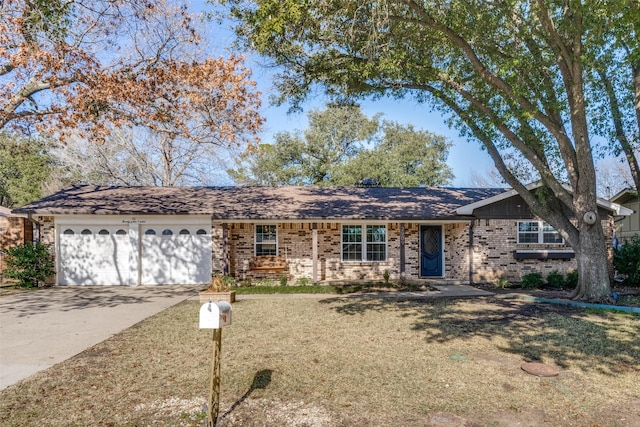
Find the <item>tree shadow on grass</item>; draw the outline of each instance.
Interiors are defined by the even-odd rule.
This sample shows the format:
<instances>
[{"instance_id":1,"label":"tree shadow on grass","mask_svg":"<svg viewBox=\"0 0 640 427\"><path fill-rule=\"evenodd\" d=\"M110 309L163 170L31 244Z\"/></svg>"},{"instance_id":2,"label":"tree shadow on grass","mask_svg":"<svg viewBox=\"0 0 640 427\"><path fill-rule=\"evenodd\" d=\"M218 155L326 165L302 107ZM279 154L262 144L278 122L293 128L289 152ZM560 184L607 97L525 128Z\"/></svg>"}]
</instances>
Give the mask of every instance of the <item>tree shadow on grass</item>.
<instances>
[{"instance_id":1,"label":"tree shadow on grass","mask_svg":"<svg viewBox=\"0 0 640 427\"><path fill-rule=\"evenodd\" d=\"M526 361L542 361L551 362L561 367L576 366L586 372L599 372L606 375L614 375L632 372L640 373L640 333L640 316L613 312L598 312L554 304L529 302L499 298L455 299L415 299L409 300L369 298L365 299L333 299L324 301L338 312L349 316L353 316L372 311L391 316L414 317L412 330L423 334L428 344L443 343L454 340L468 340L480 337L489 340L500 338L495 345L496 351L517 355Z\"/></svg>"},{"instance_id":2,"label":"tree shadow on grass","mask_svg":"<svg viewBox=\"0 0 640 427\"><path fill-rule=\"evenodd\" d=\"M250 387L244 395L242 396L235 402L232 405L221 417L223 419L229 415L239 406L257 389L265 389L269 386L273 372L271 369L265 369L257 372L254 376L253 381Z\"/></svg>"}]
</instances>

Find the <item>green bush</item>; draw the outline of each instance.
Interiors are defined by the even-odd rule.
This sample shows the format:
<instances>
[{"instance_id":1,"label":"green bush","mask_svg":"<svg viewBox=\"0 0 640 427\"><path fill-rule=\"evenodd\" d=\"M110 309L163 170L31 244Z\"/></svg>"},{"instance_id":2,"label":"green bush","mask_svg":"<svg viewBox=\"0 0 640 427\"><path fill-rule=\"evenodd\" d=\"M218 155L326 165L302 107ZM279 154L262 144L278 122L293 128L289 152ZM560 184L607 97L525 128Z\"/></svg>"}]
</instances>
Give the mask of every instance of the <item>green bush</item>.
<instances>
[{"instance_id":1,"label":"green bush","mask_svg":"<svg viewBox=\"0 0 640 427\"><path fill-rule=\"evenodd\" d=\"M626 276L625 284L629 285L640 286L640 236L636 235L630 240L614 251L614 266L619 273Z\"/></svg>"},{"instance_id":2,"label":"green bush","mask_svg":"<svg viewBox=\"0 0 640 427\"><path fill-rule=\"evenodd\" d=\"M296 285L301 286L309 286L313 285L313 279L309 277L300 277L302 278L298 278L296 282Z\"/></svg>"},{"instance_id":3,"label":"green bush","mask_svg":"<svg viewBox=\"0 0 640 427\"><path fill-rule=\"evenodd\" d=\"M544 283L541 273L530 273L525 275L524 275L522 279L521 284L523 288L540 288Z\"/></svg>"},{"instance_id":4,"label":"green bush","mask_svg":"<svg viewBox=\"0 0 640 427\"><path fill-rule=\"evenodd\" d=\"M556 270L548 274L547 278L546 279L547 283L550 287L557 288L559 289L563 287L565 283L565 279L563 275Z\"/></svg>"},{"instance_id":5,"label":"green bush","mask_svg":"<svg viewBox=\"0 0 640 427\"><path fill-rule=\"evenodd\" d=\"M574 289L578 284L578 274L577 269L573 271L568 273L565 278L564 287L568 289Z\"/></svg>"},{"instance_id":6,"label":"green bush","mask_svg":"<svg viewBox=\"0 0 640 427\"><path fill-rule=\"evenodd\" d=\"M281 275L280 274L279 279L280 286L287 286L288 282L288 277L285 275Z\"/></svg>"},{"instance_id":7,"label":"green bush","mask_svg":"<svg viewBox=\"0 0 640 427\"><path fill-rule=\"evenodd\" d=\"M54 265L50 258L49 250L42 243L34 243L28 242L28 243L10 248L6 252L6 268L5 273L6 277L18 280L17 286L28 287L36 287L43 286L46 279L54 274Z\"/></svg>"}]
</instances>

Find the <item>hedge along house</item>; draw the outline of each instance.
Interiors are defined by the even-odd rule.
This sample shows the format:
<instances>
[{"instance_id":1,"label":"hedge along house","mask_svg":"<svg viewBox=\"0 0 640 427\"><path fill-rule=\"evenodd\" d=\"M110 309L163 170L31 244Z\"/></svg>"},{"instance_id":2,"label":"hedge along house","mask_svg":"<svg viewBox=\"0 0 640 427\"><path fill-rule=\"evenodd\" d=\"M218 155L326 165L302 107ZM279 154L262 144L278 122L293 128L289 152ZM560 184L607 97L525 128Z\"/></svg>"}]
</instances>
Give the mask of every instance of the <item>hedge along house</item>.
<instances>
[{"instance_id":1,"label":"hedge along house","mask_svg":"<svg viewBox=\"0 0 640 427\"><path fill-rule=\"evenodd\" d=\"M387 269L393 279L403 277L408 280L432 279L454 283L493 281L502 278L516 281L529 272L568 272L576 268L573 252L552 228L532 215L525 203L515 192L501 189L415 188L255 187L102 187L82 186L67 189L16 210L41 224L42 241L55 251L57 276L56 284L67 285L205 284L215 274L228 274L239 280L266 278L310 279L316 282L381 280ZM614 215L629 215L631 211L613 203L601 201L599 214L607 233L611 236Z\"/></svg>"}]
</instances>

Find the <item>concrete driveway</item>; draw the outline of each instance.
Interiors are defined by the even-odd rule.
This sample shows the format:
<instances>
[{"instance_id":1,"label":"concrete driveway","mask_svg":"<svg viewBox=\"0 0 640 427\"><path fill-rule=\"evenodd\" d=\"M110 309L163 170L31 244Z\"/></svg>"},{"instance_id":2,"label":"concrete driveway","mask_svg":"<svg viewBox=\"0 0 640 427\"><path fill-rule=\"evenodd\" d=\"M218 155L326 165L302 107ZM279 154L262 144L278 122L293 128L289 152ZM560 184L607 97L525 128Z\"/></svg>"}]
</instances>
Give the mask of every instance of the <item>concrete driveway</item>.
<instances>
[{"instance_id":1,"label":"concrete driveway","mask_svg":"<svg viewBox=\"0 0 640 427\"><path fill-rule=\"evenodd\" d=\"M169 307L197 294L198 286L169 286L103 287L57 287L2 297L0 299L0 390L51 366L67 359L127 328Z\"/></svg>"}]
</instances>

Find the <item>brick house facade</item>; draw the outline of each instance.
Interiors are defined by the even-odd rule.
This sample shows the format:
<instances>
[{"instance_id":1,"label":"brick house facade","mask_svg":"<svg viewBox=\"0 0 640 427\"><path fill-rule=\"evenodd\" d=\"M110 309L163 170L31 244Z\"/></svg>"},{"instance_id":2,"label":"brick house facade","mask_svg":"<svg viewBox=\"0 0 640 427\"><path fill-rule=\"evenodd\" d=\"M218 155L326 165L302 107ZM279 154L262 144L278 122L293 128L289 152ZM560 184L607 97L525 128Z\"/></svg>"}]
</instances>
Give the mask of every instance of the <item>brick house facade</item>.
<instances>
[{"instance_id":1,"label":"brick house facade","mask_svg":"<svg viewBox=\"0 0 640 427\"><path fill-rule=\"evenodd\" d=\"M493 189L416 188L412 189L298 187L276 188L254 187L163 188L74 187L21 209L37 218L41 226L41 240L55 251L59 284L115 284L206 283L212 275L225 274L240 280L265 278L327 282L381 281L387 271L392 279L414 281L429 279L454 283L494 282L500 279L519 282L525 274L537 272L545 276L554 271L565 274L577 268L573 251L549 225L532 215L520 197L512 191ZM629 215L628 210L603 200L598 213L607 236L612 236L614 215ZM97 263L105 264L98 269L93 266ZM90 250L101 253L77 253ZM99 281L91 275L103 275ZM81 264L86 259L93 264Z\"/></svg>"}]
</instances>

